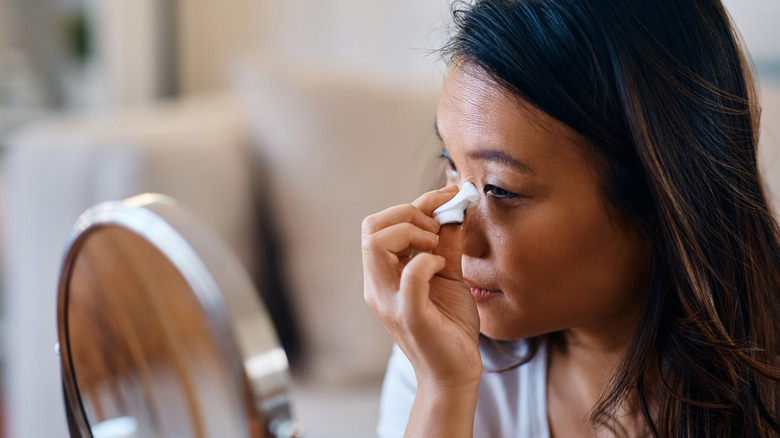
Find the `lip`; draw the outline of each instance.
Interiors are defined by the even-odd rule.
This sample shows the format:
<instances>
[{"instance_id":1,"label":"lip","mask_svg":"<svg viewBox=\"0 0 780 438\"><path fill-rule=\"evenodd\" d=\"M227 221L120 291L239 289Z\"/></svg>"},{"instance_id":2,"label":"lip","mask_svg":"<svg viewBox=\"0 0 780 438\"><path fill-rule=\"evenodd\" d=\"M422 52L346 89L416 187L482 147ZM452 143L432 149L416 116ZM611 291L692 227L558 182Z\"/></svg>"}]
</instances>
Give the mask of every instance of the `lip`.
<instances>
[{"instance_id":1,"label":"lip","mask_svg":"<svg viewBox=\"0 0 780 438\"><path fill-rule=\"evenodd\" d=\"M494 290L487 288L483 287L477 283L469 279L464 279L464 283L470 288L472 296L476 301L480 301L488 299L502 294L501 290Z\"/></svg>"}]
</instances>

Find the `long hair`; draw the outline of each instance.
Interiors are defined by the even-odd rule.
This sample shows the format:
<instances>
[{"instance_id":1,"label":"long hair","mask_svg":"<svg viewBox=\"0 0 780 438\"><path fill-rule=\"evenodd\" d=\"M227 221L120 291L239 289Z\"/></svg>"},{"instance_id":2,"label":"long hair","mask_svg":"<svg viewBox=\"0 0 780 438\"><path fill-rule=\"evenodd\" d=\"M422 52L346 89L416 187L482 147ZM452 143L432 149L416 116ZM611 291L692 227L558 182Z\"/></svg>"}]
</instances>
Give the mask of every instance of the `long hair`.
<instances>
[{"instance_id":1,"label":"long hair","mask_svg":"<svg viewBox=\"0 0 780 438\"><path fill-rule=\"evenodd\" d=\"M750 71L727 13L719 0L478 0L473 4L457 3L453 8L456 33L443 50L453 60L482 68L499 85L580 133L599 163L604 198L652 244L653 270L650 295L617 373L591 413L591 424L617 432L616 412L629 399L640 409L650 434L657 437L767 437L780 435L780 347L780 234L761 185L756 157L759 112Z\"/></svg>"}]
</instances>

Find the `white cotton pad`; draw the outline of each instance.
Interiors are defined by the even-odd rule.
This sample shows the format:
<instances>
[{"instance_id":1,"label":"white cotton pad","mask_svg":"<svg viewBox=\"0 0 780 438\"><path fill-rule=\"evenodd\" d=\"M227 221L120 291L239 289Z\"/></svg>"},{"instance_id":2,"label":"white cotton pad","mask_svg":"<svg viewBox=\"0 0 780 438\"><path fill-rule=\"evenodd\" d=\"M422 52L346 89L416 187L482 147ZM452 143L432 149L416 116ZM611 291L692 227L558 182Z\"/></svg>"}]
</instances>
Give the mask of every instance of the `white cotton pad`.
<instances>
[{"instance_id":1,"label":"white cotton pad","mask_svg":"<svg viewBox=\"0 0 780 438\"><path fill-rule=\"evenodd\" d=\"M464 214L467 209L473 207L478 203L480 195L473 183L469 182L465 182L460 189L459 193L449 201L437 208L433 213L433 217L441 224L458 223L462 223L464 219Z\"/></svg>"}]
</instances>

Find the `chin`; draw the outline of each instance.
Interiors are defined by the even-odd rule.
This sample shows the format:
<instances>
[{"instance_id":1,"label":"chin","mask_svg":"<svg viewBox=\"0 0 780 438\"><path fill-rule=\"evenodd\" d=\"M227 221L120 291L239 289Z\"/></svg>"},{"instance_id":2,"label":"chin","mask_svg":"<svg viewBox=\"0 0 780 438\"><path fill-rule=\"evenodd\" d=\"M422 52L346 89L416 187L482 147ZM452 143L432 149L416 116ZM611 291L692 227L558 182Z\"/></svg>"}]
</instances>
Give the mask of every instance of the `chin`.
<instances>
[{"instance_id":1,"label":"chin","mask_svg":"<svg viewBox=\"0 0 780 438\"><path fill-rule=\"evenodd\" d=\"M513 330L508 330L503 327L496 327L490 324L485 324L485 319L480 311L480 333L484 336L493 340L504 341L512 341L526 338L527 336L523 336L522 333L518 334Z\"/></svg>"},{"instance_id":2,"label":"chin","mask_svg":"<svg viewBox=\"0 0 780 438\"><path fill-rule=\"evenodd\" d=\"M501 323L497 324L490 322L500 321L504 322L508 319L506 315L498 317L483 310L478 307L480 319L480 333L484 336L493 340L502 341L514 341L542 335L554 332L556 329L530 323L519 323L519 318L510 326Z\"/></svg>"}]
</instances>

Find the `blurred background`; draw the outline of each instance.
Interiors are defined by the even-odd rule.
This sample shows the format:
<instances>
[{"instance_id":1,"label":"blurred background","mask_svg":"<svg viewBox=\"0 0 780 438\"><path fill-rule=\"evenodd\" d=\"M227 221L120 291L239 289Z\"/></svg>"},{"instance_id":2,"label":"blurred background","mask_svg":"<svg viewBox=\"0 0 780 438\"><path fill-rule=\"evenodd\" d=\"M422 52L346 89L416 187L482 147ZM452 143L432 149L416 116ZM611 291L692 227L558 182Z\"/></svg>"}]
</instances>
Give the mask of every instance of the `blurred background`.
<instances>
[{"instance_id":1,"label":"blurred background","mask_svg":"<svg viewBox=\"0 0 780 438\"><path fill-rule=\"evenodd\" d=\"M60 393L59 363L53 347L56 341L55 297L61 259L67 234L80 212L99 202L153 190L176 197L230 244L258 284L294 365L295 415L309 428L311 438L373 436L380 384L392 342L363 302L359 234L361 218L390 205L408 201L435 184L434 165L438 151L431 134L438 92L445 67L434 50L447 38L448 0L0 0L0 367L0 437L60 438L67 435ZM725 0L753 57L760 81L764 109L761 163L774 202L780 185L780 0Z\"/></svg>"}]
</instances>

